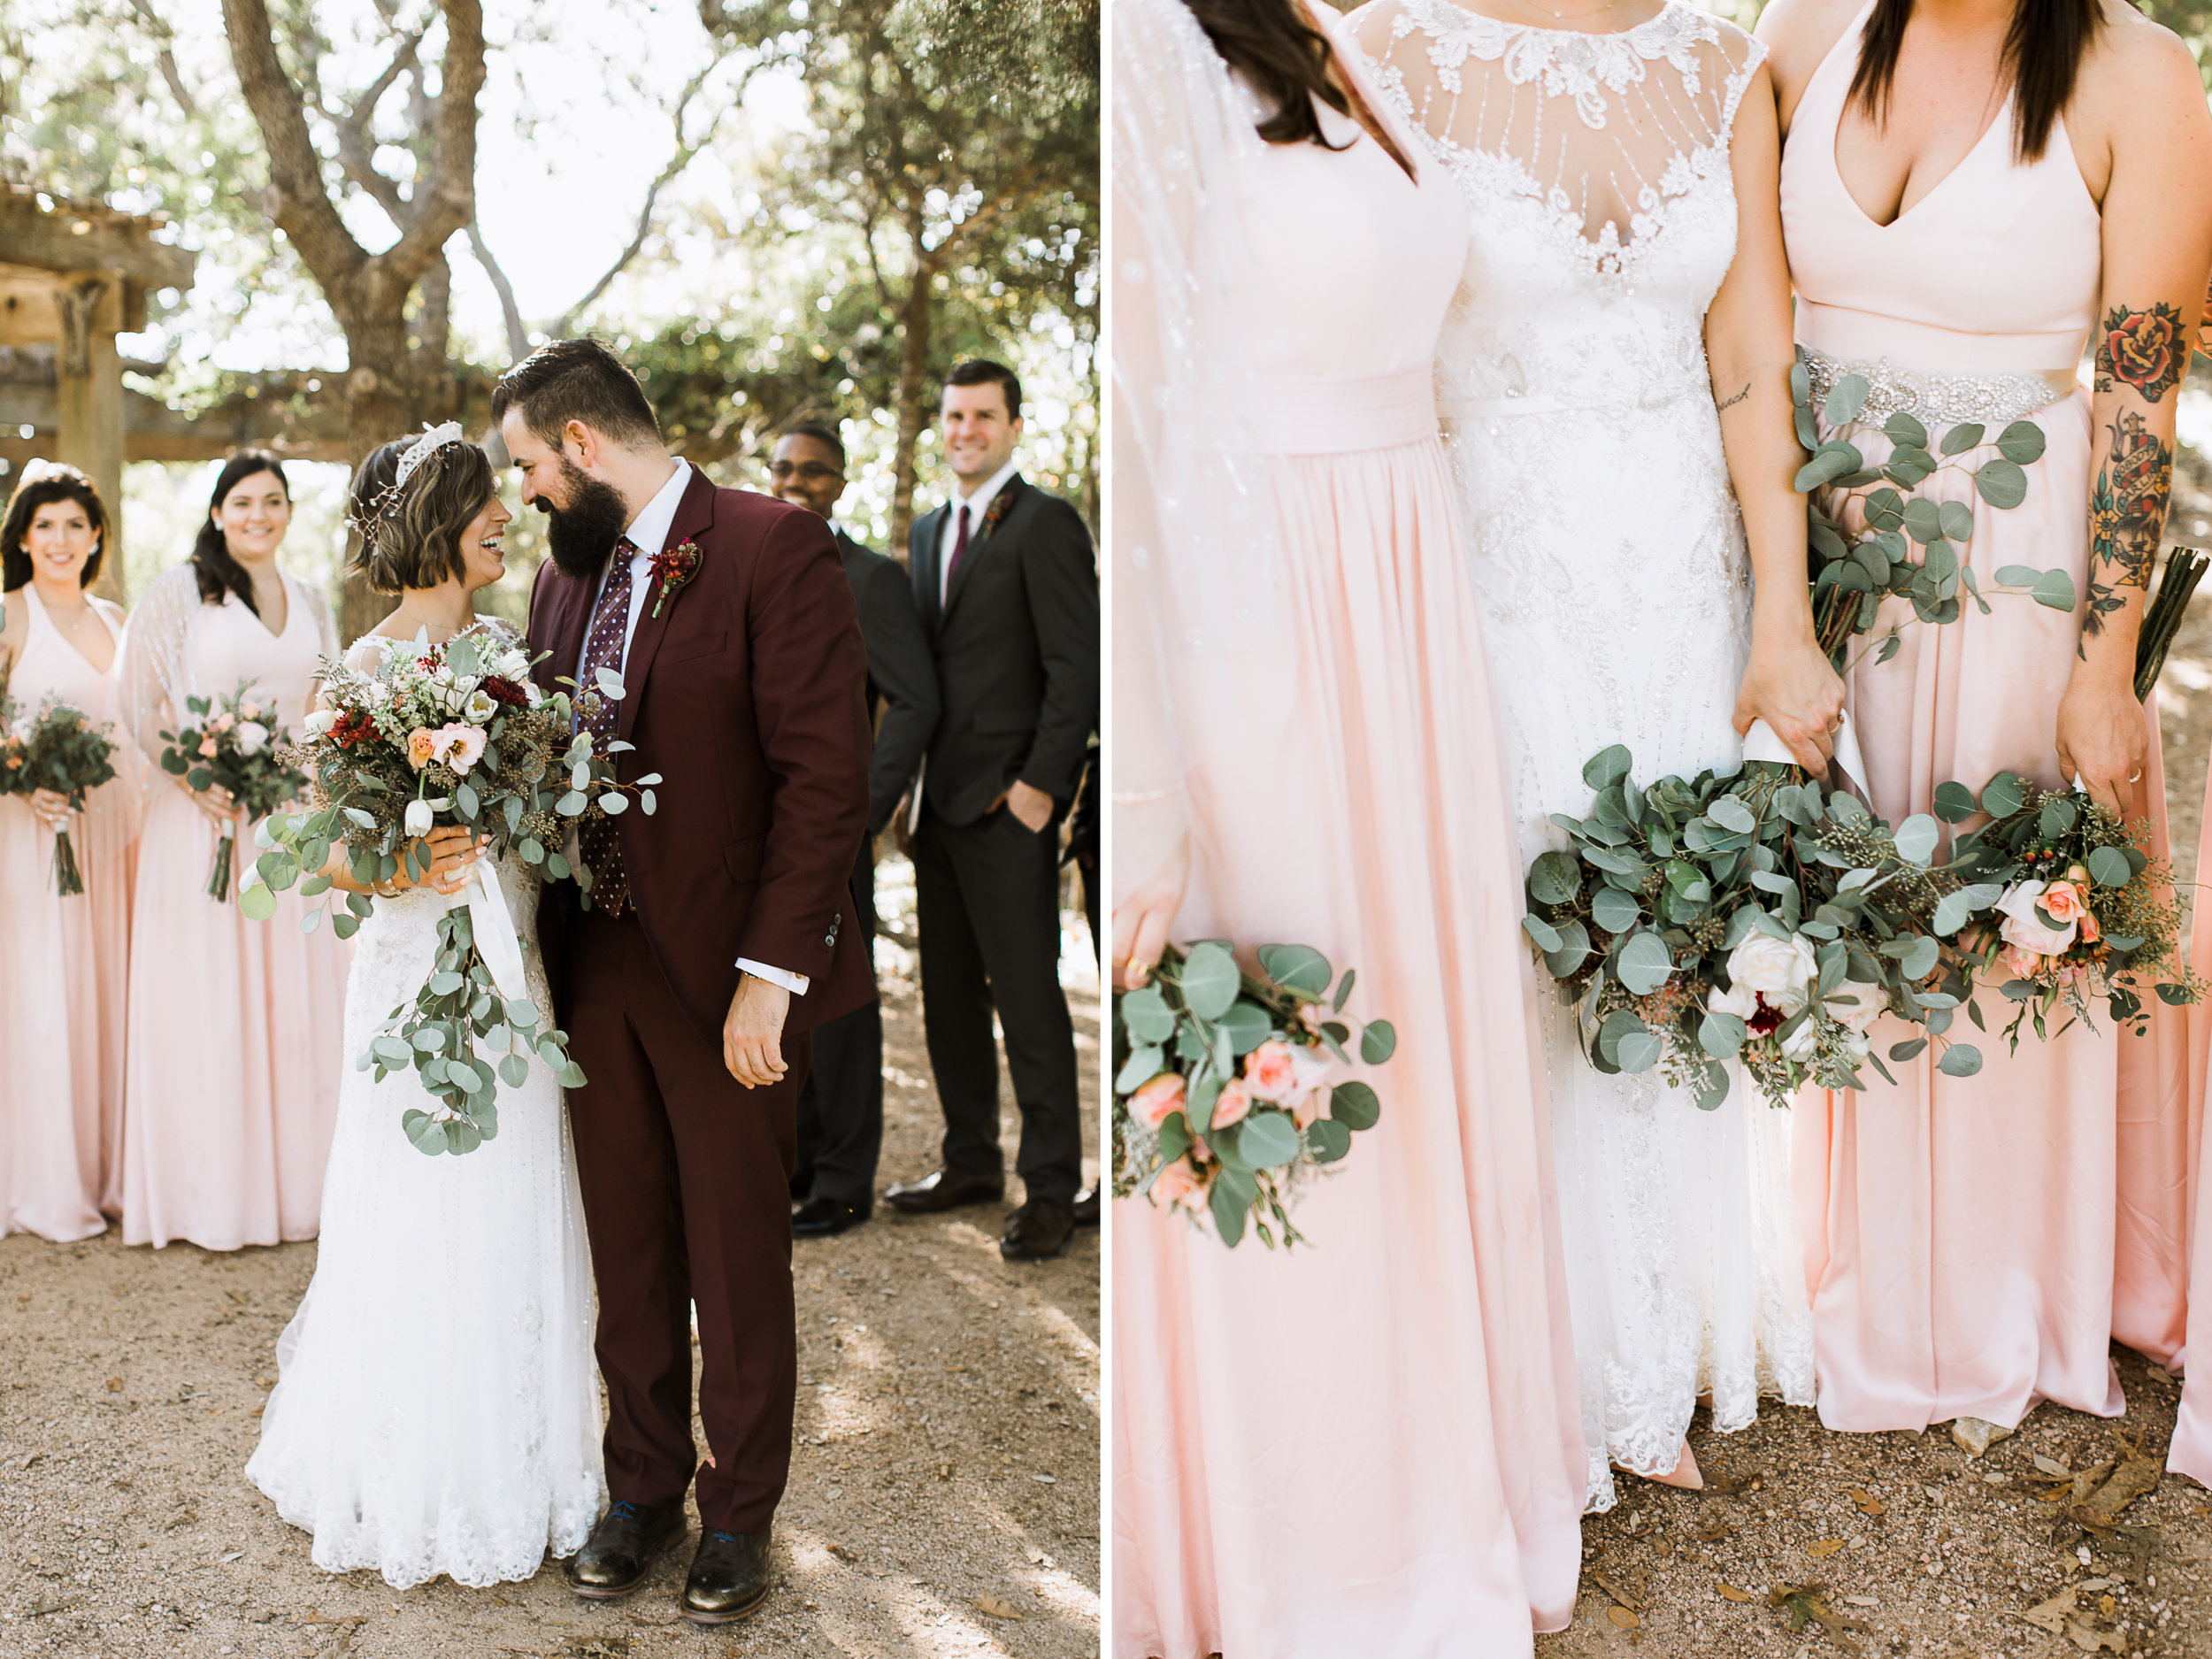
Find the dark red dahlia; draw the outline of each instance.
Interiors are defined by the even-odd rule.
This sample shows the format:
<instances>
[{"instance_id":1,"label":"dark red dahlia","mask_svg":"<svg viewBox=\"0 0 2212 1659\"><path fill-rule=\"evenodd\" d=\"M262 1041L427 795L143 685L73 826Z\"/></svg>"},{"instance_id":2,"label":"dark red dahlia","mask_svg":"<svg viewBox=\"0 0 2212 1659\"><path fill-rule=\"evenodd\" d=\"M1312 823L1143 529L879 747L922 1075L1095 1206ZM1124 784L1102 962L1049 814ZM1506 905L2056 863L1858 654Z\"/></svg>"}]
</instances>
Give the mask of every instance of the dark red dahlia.
<instances>
[{"instance_id":1,"label":"dark red dahlia","mask_svg":"<svg viewBox=\"0 0 2212 1659\"><path fill-rule=\"evenodd\" d=\"M524 687L512 680L500 676L488 676L480 682L480 689L495 702L507 706L526 707L529 698Z\"/></svg>"}]
</instances>

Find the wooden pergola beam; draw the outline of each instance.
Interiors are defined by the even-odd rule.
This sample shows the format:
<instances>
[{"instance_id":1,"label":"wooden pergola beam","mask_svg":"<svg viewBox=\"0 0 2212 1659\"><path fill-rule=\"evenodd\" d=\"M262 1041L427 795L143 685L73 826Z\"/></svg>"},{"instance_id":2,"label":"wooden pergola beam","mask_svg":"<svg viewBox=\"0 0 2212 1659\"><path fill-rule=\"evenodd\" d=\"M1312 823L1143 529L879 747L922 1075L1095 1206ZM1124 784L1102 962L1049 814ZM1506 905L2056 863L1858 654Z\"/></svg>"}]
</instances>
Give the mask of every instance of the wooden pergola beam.
<instances>
[{"instance_id":1,"label":"wooden pergola beam","mask_svg":"<svg viewBox=\"0 0 2212 1659\"><path fill-rule=\"evenodd\" d=\"M191 287L196 257L188 250L155 239L169 222L165 216L134 216L101 206L65 202L28 188L0 188L0 257L9 263L60 273L90 269L116 272L129 284L143 291Z\"/></svg>"}]
</instances>

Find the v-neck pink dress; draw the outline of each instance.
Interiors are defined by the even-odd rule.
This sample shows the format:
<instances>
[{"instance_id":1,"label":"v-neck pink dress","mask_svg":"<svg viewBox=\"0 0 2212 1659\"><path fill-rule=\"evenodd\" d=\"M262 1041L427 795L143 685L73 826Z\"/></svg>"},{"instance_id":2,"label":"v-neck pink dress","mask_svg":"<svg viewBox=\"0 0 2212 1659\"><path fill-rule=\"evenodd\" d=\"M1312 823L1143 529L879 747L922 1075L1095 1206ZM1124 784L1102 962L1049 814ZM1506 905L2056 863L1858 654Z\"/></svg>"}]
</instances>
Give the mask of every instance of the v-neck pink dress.
<instances>
[{"instance_id":1,"label":"v-neck pink dress","mask_svg":"<svg viewBox=\"0 0 2212 1659\"><path fill-rule=\"evenodd\" d=\"M1936 1072L1932 1052L1892 1067L1899 1084L1801 1098L1793 1167L1814 1303L1820 1415L1832 1429L1916 1430L1966 1415L2011 1426L2041 1398L2104 1416L2124 1409L2107 1348L2113 1337L2164 1360L2182 1340L2188 1152L2194 1118L2182 1090L2182 1017L2151 998L2149 1035L2078 1026L2048 1043L2026 1037L2015 1056L1997 1033L2011 1006L1989 996L1992 1034L1970 1033L1985 1059L1980 1074L1962 1079ZM1835 141L1870 5L1843 35L1807 86L1786 142L1780 189L1801 345L1811 354L1816 393L1854 369L1873 382L1860 445L1873 465L1889 452L1878 424L1898 408L1919 417L1936 444L1954 425L2033 419L2047 440L2020 507L1998 511L1979 502L1964 470L1939 472L1920 493L1974 511L1970 563L1985 591L2008 564L2065 570L2085 595L2092 403L2075 377L2101 289L2101 224L2061 120L2038 161L2015 158L2009 100L1957 169L1886 227L1875 224L1847 192L1835 162ZM1849 674L1849 706L1862 738L1874 809L1893 821L1929 810L1936 786L1954 779L1977 790L2002 769L2057 788L2056 712L2076 657L2081 618L1994 593L1986 616L1970 604L1956 624L1906 626L1897 656ZM2150 757L2132 811L2153 820L2155 853L2166 853L2162 774L2154 716L2146 710ZM1909 602L1891 598L1877 627L1911 618ZM1875 1030L1878 1049L1909 1034L1886 1022Z\"/></svg>"},{"instance_id":2,"label":"v-neck pink dress","mask_svg":"<svg viewBox=\"0 0 2212 1659\"><path fill-rule=\"evenodd\" d=\"M53 865L56 840L20 795L0 798L0 1232L28 1231L61 1242L103 1232L103 1210L113 1214L114 1172L123 1100L125 994L129 953L131 859L136 818L136 771L127 733L116 729L117 672L96 671L54 624L33 587L17 590L29 618L27 641L7 684L8 697L28 717L50 698L73 707L117 741L117 780L93 791L68 829L86 891L65 898L57 892Z\"/></svg>"},{"instance_id":3,"label":"v-neck pink dress","mask_svg":"<svg viewBox=\"0 0 2212 1659\"><path fill-rule=\"evenodd\" d=\"M181 1239L217 1251L314 1237L343 1068L342 1015L349 945L300 928L306 909L296 887L279 895L276 916L259 924L206 893L218 830L158 764L161 729L174 730L188 695L231 695L244 680L275 702L281 725L296 734L311 702L320 657L336 653L327 607L288 575L287 616L279 634L230 594L219 604L200 603L190 566L173 567L150 585L134 617L125 674L135 733L150 763L145 820L137 872L129 1010L122 1202L125 1242L162 1244ZM255 857L250 826L240 827L239 870Z\"/></svg>"}]
</instances>

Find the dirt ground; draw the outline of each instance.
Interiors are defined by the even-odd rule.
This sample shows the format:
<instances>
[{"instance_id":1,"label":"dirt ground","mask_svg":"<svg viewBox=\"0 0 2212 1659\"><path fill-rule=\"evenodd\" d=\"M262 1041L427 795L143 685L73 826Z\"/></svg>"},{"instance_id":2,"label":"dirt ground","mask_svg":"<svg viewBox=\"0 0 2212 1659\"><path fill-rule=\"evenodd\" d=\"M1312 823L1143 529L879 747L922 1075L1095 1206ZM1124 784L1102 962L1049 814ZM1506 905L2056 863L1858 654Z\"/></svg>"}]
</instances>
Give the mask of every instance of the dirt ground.
<instances>
[{"instance_id":1,"label":"dirt ground","mask_svg":"<svg viewBox=\"0 0 2212 1659\"><path fill-rule=\"evenodd\" d=\"M760 1614L718 1634L695 1630L676 1610L696 1530L638 1594L618 1604L583 1604L552 1563L526 1583L474 1591L442 1580L400 1594L367 1571L332 1578L311 1564L307 1535L286 1525L240 1472L256 1441L277 1337L313 1273L312 1243L217 1256L188 1245L126 1250L114 1234L69 1247L18 1234L0 1240L0 1657L524 1655L652 1659L656 1655L1005 1655L1009 1659L1075 1659L1099 1650L1099 1234L1085 1229L1062 1259L1018 1267L998 1257L1003 1205L910 1220L879 1206L875 1219L843 1236L795 1246L801 1384L791 1486L777 1518L780 1583ZM930 1169L942 1125L929 1079L911 955L886 945L886 1140L878 1187ZM1078 968L1069 978L1086 1065L1097 1056L1096 980ZM1009 1167L1018 1120L1007 1109Z\"/></svg>"}]
</instances>

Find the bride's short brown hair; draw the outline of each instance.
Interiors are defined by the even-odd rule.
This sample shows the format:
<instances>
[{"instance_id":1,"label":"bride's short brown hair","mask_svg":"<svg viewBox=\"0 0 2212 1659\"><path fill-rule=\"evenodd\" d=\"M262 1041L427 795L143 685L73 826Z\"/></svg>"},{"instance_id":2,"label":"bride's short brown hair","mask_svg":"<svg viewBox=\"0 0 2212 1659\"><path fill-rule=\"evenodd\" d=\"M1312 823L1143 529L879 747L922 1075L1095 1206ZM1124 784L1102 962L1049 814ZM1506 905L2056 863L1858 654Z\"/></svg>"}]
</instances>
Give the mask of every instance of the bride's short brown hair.
<instances>
[{"instance_id":1,"label":"bride's short brown hair","mask_svg":"<svg viewBox=\"0 0 2212 1659\"><path fill-rule=\"evenodd\" d=\"M358 540L348 560L349 571L361 575L373 590L388 595L436 587L448 578L463 578L467 565L460 538L495 494L495 479L489 458L479 445L458 441L444 444L417 465L403 486L395 483L399 460L415 441L410 437L386 443L372 453L356 474L348 519Z\"/></svg>"}]
</instances>

